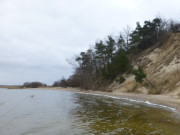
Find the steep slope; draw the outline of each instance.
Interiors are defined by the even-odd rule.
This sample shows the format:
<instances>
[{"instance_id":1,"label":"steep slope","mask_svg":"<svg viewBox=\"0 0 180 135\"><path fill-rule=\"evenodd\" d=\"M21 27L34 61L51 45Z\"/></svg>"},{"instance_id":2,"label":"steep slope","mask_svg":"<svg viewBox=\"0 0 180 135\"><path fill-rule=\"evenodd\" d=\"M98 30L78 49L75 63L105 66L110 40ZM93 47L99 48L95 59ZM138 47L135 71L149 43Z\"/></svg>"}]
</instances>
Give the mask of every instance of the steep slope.
<instances>
[{"instance_id":1,"label":"steep slope","mask_svg":"<svg viewBox=\"0 0 180 135\"><path fill-rule=\"evenodd\" d=\"M110 85L108 89L111 89L114 93L123 92L134 92L156 94L163 94L180 95L180 33L171 33L166 42L161 45L156 45L153 47L146 50L139 54L135 61L133 63L134 68L138 67L138 66L142 67L145 72L147 75L147 79L150 80L155 87L154 88L150 87L147 83L141 84L136 83L136 82L133 75L124 75L126 76L126 80L124 83L120 84L114 82Z\"/></svg>"}]
</instances>

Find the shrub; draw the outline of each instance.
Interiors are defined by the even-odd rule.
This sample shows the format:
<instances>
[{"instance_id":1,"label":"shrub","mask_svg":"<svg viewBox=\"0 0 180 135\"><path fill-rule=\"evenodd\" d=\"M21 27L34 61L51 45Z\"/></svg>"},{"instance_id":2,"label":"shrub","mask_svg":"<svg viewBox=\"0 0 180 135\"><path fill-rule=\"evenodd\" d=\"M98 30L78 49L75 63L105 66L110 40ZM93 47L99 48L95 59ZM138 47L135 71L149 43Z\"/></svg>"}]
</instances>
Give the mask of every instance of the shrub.
<instances>
[{"instance_id":1,"label":"shrub","mask_svg":"<svg viewBox=\"0 0 180 135\"><path fill-rule=\"evenodd\" d=\"M138 69L133 70L132 73L133 74L135 75L136 82L142 83L144 78L146 78L146 75L143 70L139 67L138 68Z\"/></svg>"},{"instance_id":2,"label":"shrub","mask_svg":"<svg viewBox=\"0 0 180 135\"><path fill-rule=\"evenodd\" d=\"M47 86L47 85L40 82L27 82L23 84L23 87L30 88L34 88L43 87Z\"/></svg>"},{"instance_id":3,"label":"shrub","mask_svg":"<svg viewBox=\"0 0 180 135\"><path fill-rule=\"evenodd\" d=\"M121 75L116 78L116 82L120 83L120 84L124 82L125 80L125 78Z\"/></svg>"}]
</instances>

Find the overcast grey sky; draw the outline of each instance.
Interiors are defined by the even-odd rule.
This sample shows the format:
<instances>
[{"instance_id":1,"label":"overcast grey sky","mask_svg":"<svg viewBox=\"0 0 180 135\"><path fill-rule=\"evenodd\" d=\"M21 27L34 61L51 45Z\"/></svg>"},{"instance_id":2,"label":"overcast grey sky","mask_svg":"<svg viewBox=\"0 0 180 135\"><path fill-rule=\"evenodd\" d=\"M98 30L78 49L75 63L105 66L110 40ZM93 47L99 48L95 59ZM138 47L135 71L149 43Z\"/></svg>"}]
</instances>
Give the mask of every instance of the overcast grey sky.
<instances>
[{"instance_id":1,"label":"overcast grey sky","mask_svg":"<svg viewBox=\"0 0 180 135\"><path fill-rule=\"evenodd\" d=\"M179 9L180 1L178 0L0 0L0 85L5 84L22 84L28 81L39 81L51 84L56 80L60 79L63 76L67 77L72 74L73 68L67 63L66 59L69 59L78 54L82 51L86 51L96 40L105 38L109 34L115 35L123 29L127 25L134 27L137 21L144 22L142 21L151 19L158 15L167 18L174 18L180 21L180 7Z\"/></svg>"}]
</instances>

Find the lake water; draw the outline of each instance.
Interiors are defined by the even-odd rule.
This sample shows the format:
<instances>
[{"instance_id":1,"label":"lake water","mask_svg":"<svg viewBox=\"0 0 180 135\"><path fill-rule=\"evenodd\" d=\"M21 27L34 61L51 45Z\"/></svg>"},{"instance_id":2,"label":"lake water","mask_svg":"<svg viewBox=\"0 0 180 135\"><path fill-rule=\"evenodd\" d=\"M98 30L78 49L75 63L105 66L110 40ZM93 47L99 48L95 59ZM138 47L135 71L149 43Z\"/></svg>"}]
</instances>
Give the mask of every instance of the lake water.
<instances>
[{"instance_id":1,"label":"lake water","mask_svg":"<svg viewBox=\"0 0 180 135\"><path fill-rule=\"evenodd\" d=\"M163 135L180 135L180 120L179 115L172 111L139 103L131 102L126 100L109 98L107 97L91 95L79 93L64 91L42 90L14 90L0 89L0 135L95 135Z\"/></svg>"}]
</instances>

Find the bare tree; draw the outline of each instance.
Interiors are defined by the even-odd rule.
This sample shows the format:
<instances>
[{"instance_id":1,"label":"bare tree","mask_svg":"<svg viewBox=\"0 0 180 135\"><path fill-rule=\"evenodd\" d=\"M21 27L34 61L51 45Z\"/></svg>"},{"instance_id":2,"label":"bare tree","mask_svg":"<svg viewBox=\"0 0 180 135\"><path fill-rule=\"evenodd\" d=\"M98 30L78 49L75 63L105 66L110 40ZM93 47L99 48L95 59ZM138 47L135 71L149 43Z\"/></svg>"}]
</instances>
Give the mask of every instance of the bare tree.
<instances>
[{"instance_id":1,"label":"bare tree","mask_svg":"<svg viewBox=\"0 0 180 135\"><path fill-rule=\"evenodd\" d=\"M66 59L66 60L68 63L69 64L73 66L73 68L77 68L79 66L76 60L76 58L79 56L74 56L74 57L70 59Z\"/></svg>"},{"instance_id":2,"label":"bare tree","mask_svg":"<svg viewBox=\"0 0 180 135\"><path fill-rule=\"evenodd\" d=\"M128 24L123 30L123 34L122 34L125 41L125 49L127 50L128 49L130 45L129 46L130 35L132 30L130 26Z\"/></svg>"}]
</instances>

